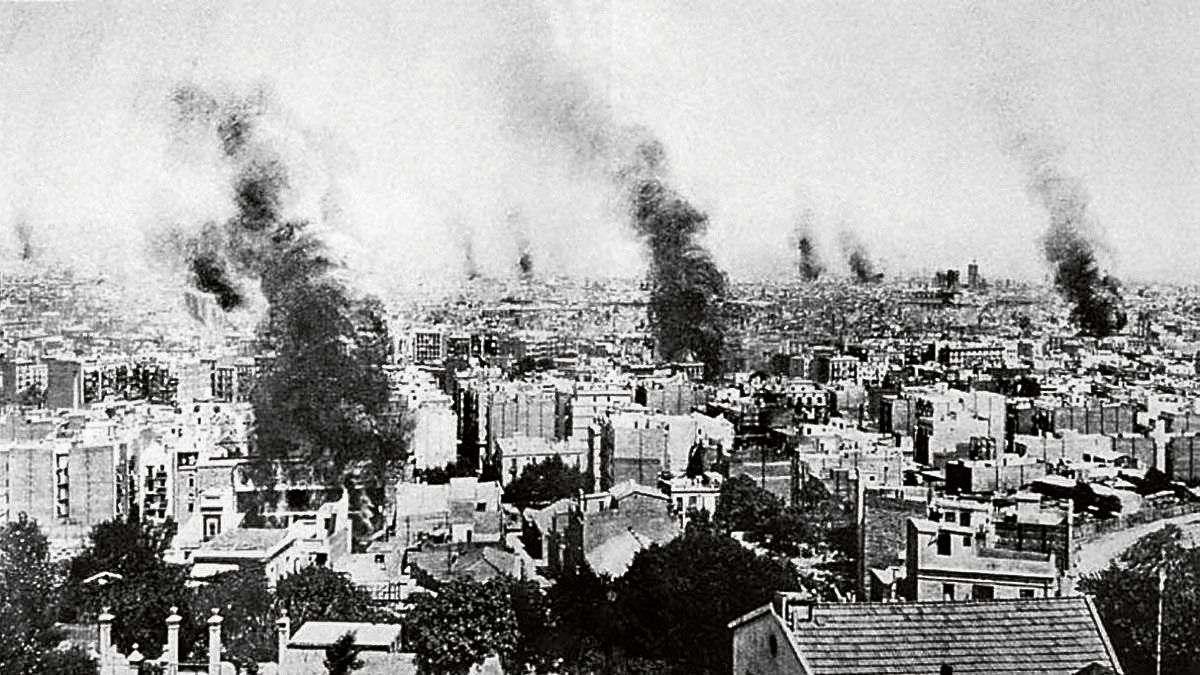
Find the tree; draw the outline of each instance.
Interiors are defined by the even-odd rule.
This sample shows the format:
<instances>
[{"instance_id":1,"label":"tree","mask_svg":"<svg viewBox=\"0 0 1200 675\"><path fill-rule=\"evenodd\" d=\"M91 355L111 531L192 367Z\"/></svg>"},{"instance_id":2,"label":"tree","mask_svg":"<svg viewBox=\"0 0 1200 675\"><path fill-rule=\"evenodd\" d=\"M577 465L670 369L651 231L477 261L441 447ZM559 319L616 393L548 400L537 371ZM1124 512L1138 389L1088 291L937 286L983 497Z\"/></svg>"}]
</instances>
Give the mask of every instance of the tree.
<instances>
[{"instance_id":1,"label":"tree","mask_svg":"<svg viewBox=\"0 0 1200 675\"><path fill-rule=\"evenodd\" d=\"M355 646L355 634L350 631L341 636L331 645L326 649L324 665L329 675L347 675L363 666L363 662L358 657L360 649Z\"/></svg>"},{"instance_id":2,"label":"tree","mask_svg":"<svg viewBox=\"0 0 1200 675\"><path fill-rule=\"evenodd\" d=\"M294 630L309 621L317 620L332 621L373 622L380 620L380 614L373 606L370 594L354 585L347 576L323 566L306 567L279 580L276 586L276 608L287 611Z\"/></svg>"},{"instance_id":3,"label":"tree","mask_svg":"<svg viewBox=\"0 0 1200 675\"><path fill-rule=\"evenodd\" d=\"M504 665L507 672L547 672L555 665L558 650L555 621L548 598L536 582L503 576L498 578L499 583L505 585L516 620L519 638L515 652Z\"/></svg>"},{"instance_id":4,"label":"tree","mask_svg":"<svg viewBox=\"0 0 1200 675\"><path fill-rule=\"evenodd\" d=\"M554 635L555 649L563 668L572 673L614 672L614 651L617 640L615 630L618 623L614 604L615 584L610 578L597 575L589 568L585 566L580 569L568 571L559 577L547 593L547 598L554 621Z\"/></svg>"},{"instance_id":5,"label":"tree","mask_svg":"<svg viewBox=\"0 0 1200 675\"><path fill-rule=\"evenodd\" d=\"M702 673L731 673L730 647L732 636L726 626L734 618L770 602L776 591L800 590L795 570L787 562L757 555L708 526L687 529L684 535L663 545L655 545L639 552L616 587L616 616L621 618L617 639L629 656L661 662L673 672Z\"/></svg>"},{"instance_id":6,"label":"tree","mask_svg":"<svg viewBox=\"0 0 1200 675\"><path fill-rule=\"evenodd\" d=\"M255 663L277 660L277 642L275 632L274 596L268 588L265 571L258 565L219 575L209 583L195 589L190 605L194 610L193 620L197 629L196 639L192 643L192 658L199 661L205 658L207 644L203 638L205 627L201 625L212 608L218 609L222 619L222 638L223 648L230 661L241 663Z\"/></svg>"},{"instance_id":7,"label":"tree","mask_svg":"<svg viewBox=\"0 0 1200 675\"><path fill-rule=\"evenodd\" d=\"M713 517L713 523L722 531L726 533L735 531L758 532L763 524L778 516L783 507L781 500L771 493L762 488L748 475L743 474L724 481L722 485Z\"/></svg>"},{"instance_id":8,"label":"tree","mask_svg":"<svg viewBox=\"0 0 1200 675\"><path fill-rule=\"evenodd\" d=\"M187 588L188 572L185 567L166 563L162 557L175 532L175 524L169 521L164 526L141 522L130 518L103 522L92 528L85 549L70 561L61 615L68 620L92 620L107 606L115 617L113 628L113 640L122 650L129 650L135 642L142 647L162 644L164 637L164 621L175 606L186 616L190 594ZM103 585L85 582L101 572L119 575L119 579Z\"/></svg>"},{"instance_id":9,"label":"tree","mask_svg":"<svg viewBox=\"0 0 1200 675\"><path fill-rule=\"evenodd\" d=\"M22 515L19 519L0 528L0 672L9 673L88 675L96 673L96 666L78 650L61 650L55 649L63 635L55 626L61 579L60 571L50 562L48 541L35 522Z\"/></svg>"},{"instance_id":10,"label":"tree","mask_svg":"<svg viewBox=\"0 0 1200 675\"><path fill-rule=\"evenodd\" d=\"M577 468L568 466L556 455L540 462L526 466L519 477L505 487L503 500L521 509L531 506L547 504L554 501L576 495L580 490L585 491L591 488L591 479Z\"/></svg>"},{"instance_id":11,"label":"tree","mask_svg":"<svg viewBox=\"0 0 1200 675\"><path fill-rule=\"evenodd\" d=\"M455 580L440 586L436 595L422 594L417 596L407 618L407 628L411 647L417 656L417 661L422 673L440 673L464 675L493 654L510 663L517 651L520 630L507 581L494 579L484 583L468 580Z\"/></svg>"},{"instance_id":12,"label":"tree","mask_svg":"<svg viewBox=\"0 0 1200 675\"><path fill-rule=\"evenodd\" d=\"M439 485L448 484L451 478L458 477L467 477L476 475L476 469L470 462L456 461L448 463L443 467L435 467L416 471L416 478L425 483L432 485Z\"/></svg>"},{"instance_id":13,"label":"tree","mask_svg":"<svg viewBox=\"0 0 1200 675\"><path fill-rule=\"evenodd\" d=\"M1200 672L1200 645L1194 637L1200 629L1200 550L1181 545L1182 532L1176 525L1168 525L1141 538L1101 572L1082 578L1080 586L1083 591L1092 594L1109 637L1126 673L1135 675L1155 673L1156 620L1160 566L1165 570L1165 585L1163 593L1163 673Z\"/></svg>"}]
</instances>

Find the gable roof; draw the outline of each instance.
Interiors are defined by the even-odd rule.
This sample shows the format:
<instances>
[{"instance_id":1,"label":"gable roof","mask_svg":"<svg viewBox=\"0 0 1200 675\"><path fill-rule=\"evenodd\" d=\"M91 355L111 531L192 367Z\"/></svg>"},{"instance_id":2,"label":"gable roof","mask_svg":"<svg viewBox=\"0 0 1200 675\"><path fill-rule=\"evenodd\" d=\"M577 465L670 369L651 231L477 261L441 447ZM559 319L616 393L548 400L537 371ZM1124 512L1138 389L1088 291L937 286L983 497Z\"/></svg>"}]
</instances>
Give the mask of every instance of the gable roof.
<instances>
[{"instance_id":1,"label":"gable roof","mask_svg":"<svg viewBox=\"0 0 1200 675\"><path fill-rule=\"evenodd\" d=\"M880 673L937 673L944 664L952 667L955 674L1050 673L1074 674L1094 664L1111 667L1114 673L1122 673L1090 598L1078 597L962 602L813 604L810 620L805 606L794 608L789 632L814 675Z\"/></svg>"}]
</instances>

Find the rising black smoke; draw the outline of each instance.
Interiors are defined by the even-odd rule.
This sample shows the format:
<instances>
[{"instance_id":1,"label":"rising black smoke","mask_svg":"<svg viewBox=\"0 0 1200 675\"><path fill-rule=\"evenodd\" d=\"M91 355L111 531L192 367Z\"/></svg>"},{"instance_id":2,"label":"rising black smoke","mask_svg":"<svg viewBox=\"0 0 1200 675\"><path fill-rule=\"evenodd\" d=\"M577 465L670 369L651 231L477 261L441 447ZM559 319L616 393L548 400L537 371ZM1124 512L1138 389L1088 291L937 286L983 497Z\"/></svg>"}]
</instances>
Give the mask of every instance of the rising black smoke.
<instances>
[{"instance_id":1,"label":"rising black smoke","mask_svg":"<svg viewBox=\"0 0 1200 675\"><path fill-rule=\"evenodd\" d=\"M20 260L27 261L33 260L37 254L37 250L34 240L34 236L32 228L28 221L22 219L17 221L14 227L14 232L16 236L18 245L18 256Z\"/></svg>"},{"instance_id":2,"label":"rising black smoke","mask_svg":"<svg viewBox=\"0 0 1200 675\"><path fill-rule=\"evenodd\" d=\"M798 249L800 257L799 266L800 275L806 281L815 281L819 279L824 271L824 267L821 261L813 240L807 235L803 235L799 238L798 245Z\"/></svg>"},{"instance_id":3,"label":"rising black smoke","mask_svg":"<svg viewBox=\"0 0 1200 675\"><path fill-rule=\"evenodd\" d=\"M508 228L516 241L518 258L517 263L517 270L522 280L531 280L534 276L535 270L533 254L527 226L519 210L515 209L509 211L507 219Z\"/></svg>"},{"instance_id":4,"label":"rising black smoke","mask_svg":"<svg viewBox=\"0 0 1200 675\"><path fill-rule=\"evenodd\" d=\"M795 243L799 257L798 270L802 280L810 282L816 281L825 273L825 267L813 235L814 225L814 215L811 210L805 209L798 219L795 230Z\"/></svg>"},{"instance_id":5,"label":"rising black smoke","mask_svg":"<svg viewBox=\"0 0 1200 675\"><path fill-rule=\"evenodd\" d=\"M877 283L883 280L883 274L877 271L867 248L857 236L847 231L842 234L840 238L841 247L846 259L847 265L854 280L859 283Z\"/></svg>"},{"instance_id":6,"label":"rising black smoke","mask_svg":"<svg viewBox=\"0 0 1200 675\"><path fill-rule=\"evenodd\" d=\"M386 328L378 301L356 296L342 279L342 268L306 220L285 216L287 202L294 196L288 167L262 127L270 111L269 98L262 94L244 97L214 95L195 87L179 87L173 98L180 122L210 131L232 173L230 189L236 213L224 223L205 226L185 247L192 279L199 290L211 294L226 311L242 304L241 279L257 283L267 303L267 314L259 332L275 357L257 378L252 397L255 415L253 478L261 484L273 484L280 469L288 476L295 468L329 484L337 484L350 472L367 466L375 470L367 477L381 480L402 451L398 428L389 421L387 379L381 368L386 358Z\"/></svg>"},{"instance_id":7,"label":"rising black smoke","mask_svg":"<svg viewBox=\"0 0 1200 675\"><path fill-rule=\"evenodd\" d=\"M528 280L533 278L535 270L532 254L528 240L521 239L518 243L519 252L518 257L518 270L522 279Z\"/></svg>"},{"instance_id":8,"label":"rising black smoke","mask_svg":"<svg viewBox=\"0 0 1200 675\"><path fill-rule=\"evenodd\" d=\"M1054 283L1060 294L1072 305L1071 319L1085 335L1101 337L1119 332L1127 322L1118 280L1100 269L1096 251L1095 227L1089 211L1090 199L1081 182L1061 169L1061 151L1045 140L1026 134L1018 134L1014 139L1014 149L1026 167L1029 192L1046 211L1050 220L1049 228L1042 240L1043 253L1053 269Z\"/></svg>"},{"instance_id":9,"label":"rising black smoke","mask_svg":"<svg viewBox=\"0 0 1200 675\"><path fill-rule=\"evenodd\" d=\"M514 50L506 61L501 80L511 131L543 146L550 141L566 159L572 170L584 170L610 181L626 208L635 231L649 252L649 319L659 357L673 361L693 357L704 363L708 378L721 374L726 334L723 306L728 282L701 241L707 230L708 218L689 204L669 183L664 148L645 128L620 124L612 118L606 103L584 78L557 58L552 44Z\"/></svg>"}]
</instances>

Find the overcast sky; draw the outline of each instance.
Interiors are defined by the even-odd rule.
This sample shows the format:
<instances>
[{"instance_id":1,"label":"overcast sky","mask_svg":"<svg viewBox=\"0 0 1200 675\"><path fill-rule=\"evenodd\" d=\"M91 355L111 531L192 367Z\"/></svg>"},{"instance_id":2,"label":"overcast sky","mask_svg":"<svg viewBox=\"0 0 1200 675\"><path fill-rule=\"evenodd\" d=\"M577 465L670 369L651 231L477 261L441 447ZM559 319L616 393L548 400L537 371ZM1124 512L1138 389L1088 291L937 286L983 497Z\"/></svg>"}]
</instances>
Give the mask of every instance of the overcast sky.
<instances>
[{"instance_id":1,"label":"overcast sky","mask_svg":"<svg viewBox=\"0 0 1200 675\"><path fill-rule=\"evenodd\" d=\"M170 92L183 81L225 92L267 88L300 172L295 215L322 219L329 238L357 267L391 281L459 269L465 240L486 272L514 274L518 238L528 235L539 269L584 274L637 274L645 263L606 186L507 126L497 66L511 49L533 48L571 68L620 123L643 125L663 141L678 188L712 219L708 243L732 276L784 276L793 272L795 225L806 216L828 256L835 257L839 232L854 231L892 271L965 265L973 257L988 274L1040 279L1046 274L1038 243L1048 217L1027 193L1023 163L1006 152L1014 134L1034 134L1061 153L1061 169L1084 183L1107 266L1128 279L1199 280L1200 135L1200 6L1193 2L778 2L581 1L540 5L424 2L255 3L2 4L0 14L0 237L11 252L14 222L28 222L46 254L137 267L147 249L143 241L165 227L192 227L230 214L226 169L180 149L170 121Z\"/></svg>"}]
</instances>

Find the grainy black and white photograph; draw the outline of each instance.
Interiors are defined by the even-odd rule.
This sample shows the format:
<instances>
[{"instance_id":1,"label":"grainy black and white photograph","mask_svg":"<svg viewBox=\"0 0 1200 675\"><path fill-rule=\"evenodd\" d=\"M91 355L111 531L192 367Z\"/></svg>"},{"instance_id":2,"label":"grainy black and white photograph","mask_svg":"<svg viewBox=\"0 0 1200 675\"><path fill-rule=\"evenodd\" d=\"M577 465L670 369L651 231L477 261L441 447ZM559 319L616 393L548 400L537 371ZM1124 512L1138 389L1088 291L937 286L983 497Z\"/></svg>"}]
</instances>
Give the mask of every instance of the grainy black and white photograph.
<instances>
[{"instance_id":1,"label":"grainy black and white photograph","mask_svg":"<svg viewBox=\"0 0 1200 675\"><path fill-rule=\"evenodd\" d=\"M112 2L0 1L0 672L4 675L1163 675L1200 673L1200 7L1196 2L821 0L225 0Z\"/></svg>"}]
</instances>

